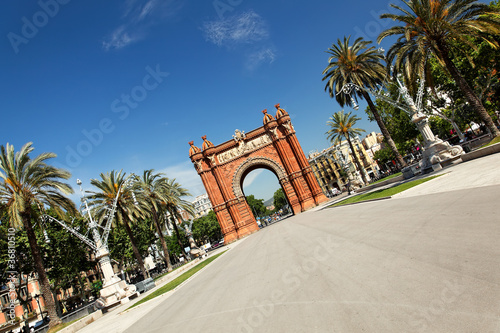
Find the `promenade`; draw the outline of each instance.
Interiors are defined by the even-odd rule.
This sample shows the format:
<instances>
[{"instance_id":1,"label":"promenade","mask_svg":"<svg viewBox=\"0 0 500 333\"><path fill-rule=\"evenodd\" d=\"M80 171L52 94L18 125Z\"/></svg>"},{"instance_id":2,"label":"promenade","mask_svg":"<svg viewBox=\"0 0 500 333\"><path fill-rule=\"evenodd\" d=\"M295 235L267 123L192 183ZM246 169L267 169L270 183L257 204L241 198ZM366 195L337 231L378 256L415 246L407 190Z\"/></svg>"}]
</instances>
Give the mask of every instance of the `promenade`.
<instances>
[{"instance_id":1,"label":"promenade","mask_svg":"<svg viewBox=\"0 0 500 333\"><path fill-rule=\"evenodd\" d=\"M128 311L125 305L90 324L78 332L129 332L133 333L166 332L446 332L500 332L500 203L500 153L450 167L437 172L442 176L401 193L390 199L333 208L318 209L285 219L229 246L227 252L174 291Z\"/></svg>"}]
</instances>

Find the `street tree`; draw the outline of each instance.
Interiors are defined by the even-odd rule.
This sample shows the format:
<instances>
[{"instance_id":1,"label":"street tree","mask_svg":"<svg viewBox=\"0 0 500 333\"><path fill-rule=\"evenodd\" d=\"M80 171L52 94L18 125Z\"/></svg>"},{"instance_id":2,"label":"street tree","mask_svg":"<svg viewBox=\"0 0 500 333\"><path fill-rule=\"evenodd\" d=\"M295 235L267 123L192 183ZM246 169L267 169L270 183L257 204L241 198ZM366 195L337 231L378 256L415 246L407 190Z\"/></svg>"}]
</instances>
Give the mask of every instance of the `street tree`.
<instances>
[{"instance_id":1,"label":"street tree","mask_svg":"<svg viewBox=\"0 0 500 333\"><path fill-rule=\"evenodd\" d=\"M499 136L500 132L495 125L479 97L452 60L452 41L459 41L475 51L477 47L470 38L475 37L486 41L495 48L499 45L493 36L500 34L500 18L499 11L493 7L475 0L406 0L404 8L397 5L391 4L392 7L400 11L400 13L388 13L381 15L381 18L388 18L401 23L382 32L377 39L379 43L388 36L400 36L387 52L388 63L394 63L394 68L405 75L407 82L416 82L416 78L424 79L428 70L427 62L430 56L436 57L455 81L469 103L494 136Z\"/></svg>"},{"instance_id":2,"label":"street tree","mask_svg":"<svg viewBox=\"0 0 500 333\"><path fill-rule=\"evenodd\" d=\"M193 221L192 228L192 233L194 238L200 242L204 243L208 241L210 242L219 241L222 237L222 232L215 213L211 210L208 214L202 217L198 218Z\"/></svg>"},{"instance_id":3,"label":"street tree","mask_svg":"<svg viewBox=\"0 0 500 333\"><path fill-rule=\"evenodd\" d=\"M168 188L169 184L162 173L154 173L154 170L145 170L142 177L137 177L134 184L137 192L141 193L141 197L149 207L149 209L151 216L151 221L155 229L161 244L164 255L163 256L168 272L172 271L172 267L168 249L160 223L159 213L161 210L161 204L164 202L169 202L170 198L168 197L171 193Z\"/></svg>"},{"instance_id":4,"label":"street tree","mask_svg":"<svg viewBox=\"0 0 500 333\"><path fill-rule=\"evenodd\" d=\"M246 198L247 202L251 209L251 210L255 216L256 217L261 217L265 215L267 210L265 206L264 205L264 199L256 199L253 194L248 196L246 196Z\"/></svg>"},{"instance_id":5,"label":"street tree","mask_svg":"<svg viewBox=\"0 0 500 333\"><path fill-rule=\"evenodd\" d=\"M114 170L105 174L100 174L101 179L91 179L91 184L96 187L99 191L88 191L89 204L93 211L93 213L101 223L105 223L110 208L111 210L116 197L116 205L115 216L113 223L124 228L130 240L134 255L145 279L149 276L145 268L134 234L130 225L147 215L147 208L144 204L144 200L138 200L134 192L129 180L122 171L117 172Z\"/></svg>"},{"instance_id":6,"label":"street tree","mask_svg":"<svg viewBox=\"0 0 500 333\"><path fill-rule=\"evenodd\" d=\"M38 243L44 254L44 264L47 269L47 274L52 286L53 297L57 300L57 293L61 290L66 290L72 287L80 292L81 297L85 300L85 276L81 273L94 269L97 263L91 259L92 250L90 249L76 237L64 229L58 224L44 223L42 228L37 230ZM82 217L77 217L70 223L73 228L80 230L82 234L85 234L86 226ZM53 210L49 208L45 213L53 217L58 218ZM62 315L62 312L58 302L56 305L57 312ZM64 220L69 220L70 216L65 216Z\"/></svg>"},{"instance_id":7,"label":"street tree","mask_svg":"<svg viewBox=\"0 0 500 333\"><path fill-rule=\"evenodd\" d=\"M351 37L344 37L343 41L337 39L337 44L333 44L327 51L331 56L328 60L329 64L323 72L323 81L328 81L324 89L329 91L330 97L334 97L339 105L344 107L344 105L353 106L353 100L341 90L348 84L354 84L362 88L353 92L354 95L367 101L369 108L368 114L373 116L383 135L387 144L394 153L398 161L403 166L407 165L398 150L391 136L390 132L387 128L376 107L366 89L378 90L383 84L385 80L387 71L383 64L384 56L379 50L372 46L368 48L370 41L365 41L361 38L356 39L352 45L349 44Z\"/></svg>"},{"instance_id":8,"label":"street tree","mask_svg":"<svg viewBox=\"0 0 500 333\"><path fill-rule=\"evenodd\" d=\"M176 235L179 246L181 249L183 255L187 261L186 253L184 252L183 239L180 234L178 226L182 224L184 220L182 216L182 211L186 212L188 215L193 216L195 215L195 209L192 203L183 198L191 195L188 190L182 187L183 186L174 179L168 179L167 177L166 182L167 183L166 190L166 195L167 201L164 201L165 208L171 220L172 225Z\"/></svg>"},{"instance_id":9,"label":"street tree","mask_svg":"<svg viewBox=\"0 0 500 333\"><path fill-rule=\"evenodd\" d=\"M283 208L288 204L288 202L282 188L278 188L280 189L276 190L273 196L273 203L275 207L275 210L278 211Z\"/></svg>"},{"instance_id":10,"label":"street tree","mask_svg":"<svg viewBox=\"0 0 500 333\"><path fill-rule=\"evenodd\" d=\"M45 302L48 313L51 319L49 326L52 327L62 322L56 311L56 305L51 290L50 283L45 270L43 259L33 226L32 219L36 216L32 206L41 208L52 207L58 216L63 216L65 212L76 214L76 208L73 202L64 195L73 193L72 187L62 181L69 179L71 175L68 171L51 166L45 162L57 156L53 153L43 153L31 160L29 154L34 150L31 141L22 147L20 151L15 152L13 146L9 144L0 147L0 202L6 206L11 225L19 230L23 229L27 236L35 270L38 276L38 280Z\"/></svg>"},{"instance_id":11,"label":"street tree","mask_svg":"<svg viewBox=\"0 0 500 333\"><path fill-rule=\"evenodd\" d=\"M365 173L364 169L357 155L351 140L365 131L359 128L355 128L356 122L362 119L355 116L356 115L351 115L351 112L346 113L342 110L332 115L327 123L330 128L325 134L327 134L327 138L331 143L335 145L339 144L342 140L342 137L346 139L352 152L352 156L356 166L360 173L364 183L368 185L368 180Z\"/></svg>"}]
</instances>

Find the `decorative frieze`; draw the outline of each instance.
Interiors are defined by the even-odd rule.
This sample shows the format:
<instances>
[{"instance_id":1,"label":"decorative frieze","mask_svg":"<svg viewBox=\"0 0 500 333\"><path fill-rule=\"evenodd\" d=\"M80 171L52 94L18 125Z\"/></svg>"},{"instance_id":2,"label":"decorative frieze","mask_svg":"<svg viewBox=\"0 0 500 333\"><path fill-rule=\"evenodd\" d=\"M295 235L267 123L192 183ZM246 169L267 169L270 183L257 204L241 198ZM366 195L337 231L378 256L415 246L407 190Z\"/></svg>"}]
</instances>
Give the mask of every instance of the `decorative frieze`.
<instances>
[{"instance_id":1,"label":"decorative frieze","mask_svg":"<svg viewBox=\"0 0 500 333\"><path fill-rule=\"evenodd\" d=\"M238 146L217 155L217 158L220 164L225 163L229 161L237 158L247 153L255 150L265 146L273 142L268 135L264 135L246 142L242 139L237 140Z\"/></svg>"}]
</instances>

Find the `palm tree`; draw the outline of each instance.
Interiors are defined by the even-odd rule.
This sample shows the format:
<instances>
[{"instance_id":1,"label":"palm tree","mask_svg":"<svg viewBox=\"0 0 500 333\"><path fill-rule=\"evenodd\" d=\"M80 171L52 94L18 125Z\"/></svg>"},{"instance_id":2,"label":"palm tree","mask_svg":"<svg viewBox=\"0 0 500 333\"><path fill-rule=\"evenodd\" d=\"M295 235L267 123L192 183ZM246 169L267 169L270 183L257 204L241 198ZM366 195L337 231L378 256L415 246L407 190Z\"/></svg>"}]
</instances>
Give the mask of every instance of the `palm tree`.
<instances>
[{"instance_id":1,"label":"palm tree","mask_svg":"<svg viewBox=\"0 0 500 333\"><path fill-rule=\"evenodd\" d=\"M351 111L346 114L343 110L332 115L327 123L327 125L331 127L325 134L327 134L327 139L331 141L333 145L341 142L343 137L346 139L350 147L354 161L357 167L361 174L364 183L368 185L368 181L365 174L352 143L351 138L355 138L356 136L361 134L365 130L353 127L360 118L356 117L355 115L351 115Z\"/></svg>"},{"instance_id":2,"label":"palm tree","mask_svg":"<svg viewBox=\"0 0 500 333\"><path fill-rule=\"evenodd\" d=\"M87 197L91 200L89 203L99 221L103 223L108 213L111 208L116 197L118 198L115 213L115 223L124 227L131 243L132 249L145 280L148 276L144 263L138 248L136 240L129 224L137 218L142 218L148 210L145 206L143 200L138 200L134 193L128 177L126 179L125 173L113 171L104 174L100 174L101 180L95 179L91 179L91 184L101 191L89 191L90 195Z\"/></svg>"},{"instance_id":3,"label":"palm tree","mask_svg":"<svg viewBox=\"0 0 500 333\"><path fill-rule=\"evenodd\" d=\"M339 105L343 107L344 105L353 106L353 100L341 92L343 87L347 84L351 83L363 88L376 89L382 85L386 77L387 70L381 61L385 58L375 47L366 48L371 42L359 38L354 41L353 46L349 45L350 37L344 37L343 41L337 39L337 45L333 44L331 48L328 49L327 53L331 54L328 65L323 72L323 81L327 80L324 91L328 90L331 98L335 97ZM406 163L397 148L374 103L365 89L361 89L357 91L358 97L365 99L388 145L393 152L400 165L404 167Z\"/></svg>"},{"instance_id":4,"label":"palm tree","mask_svg":"<svg viewBox=\"0 0 500 333\"><path fill-rule=\"evenodd\" d=\"M164 260L167 266L167 270L168 272L172 271L172 267L168 249L160 224L159 217L162 202L166 202L171 201L169 195L167 179L162 177L162 173L153 174L153 170L145 170L142 178L137 177L134 185L137 191L145 201L145 203L149 206L153 223L157 233L159 236L164 254Z\"/></svg>"},{"instance_id":5,"label":"palm tree","mask_svg":"<svg viewBox=\"0 0 500 333\"><path fill-rule=\"evenodd\" d=\"M496 127L477 95L461 74L451 59L452 41L459 41L472 48L476 48L469 38L474 37L486 40L491 45L498 46L493 36L500 34L500 17L497 10L483 3L479 3L475 0L403 0L408 9L391 4L392 7L402 12L401 14L383 14L380 18L389 18L395 21L399 21L402 25L392 27L382 32L377 39L379 43L388 36L400 35L396 42L388 51L387 55L388 63L395 61L395 69L403 72L408 80L414 81L416 75L424 78L428 56L432 55L436 57L455 81L469 103L494 136L499 136L500 132ZM464 51L456 49L460 52Z\"/></svg>"},{"instance_id":6,"label":"palm tree","mask_svg":"<svg viewBox=\"0 0 500 333\"><path fill-rule=\"evenodd\" d=\"M177 183L175 179L167 179L167 189L168 201L164 202L166 210L168 211L172 220L172 224L178 240L179 245L184 255L184 248L181 241L179 232L177 224L182 224L183 220L181 213L182 210L193 216L195 215L195 210L193 204L186 200L181 198L186 196L190 196L189 191L181 186L181 184Z\"/></svg>"},{"instance_id":7,"label":"palm tree","mask_svg":"<svg viewBox=\"0 0 500 333\"><path fill-rule=\"evenodd\" d=\"M22 147L20 151L14 154L14 147L9 144L0 147L0 176L2 180L0 184L0 203L5 205L12 225L19 228L23 227L26 232L41 290L46 304L46 308L51 319L49 326L54 326L62 322L57 314L55 301L51 292L50 284L45 271L43 260L33 227L32 220L35 216L34 205L41 209L45 206L52 207L56 213L62 216L64 210L69 213L75 213L76 209L74 203L64 195L73 193L72 187L60 180L68 180L71 175L68 171L45 164L47 160L57 156L53 153L43 153L32 159L28 155L34 150L31 141Z\"/></svg>"}]
</instances>

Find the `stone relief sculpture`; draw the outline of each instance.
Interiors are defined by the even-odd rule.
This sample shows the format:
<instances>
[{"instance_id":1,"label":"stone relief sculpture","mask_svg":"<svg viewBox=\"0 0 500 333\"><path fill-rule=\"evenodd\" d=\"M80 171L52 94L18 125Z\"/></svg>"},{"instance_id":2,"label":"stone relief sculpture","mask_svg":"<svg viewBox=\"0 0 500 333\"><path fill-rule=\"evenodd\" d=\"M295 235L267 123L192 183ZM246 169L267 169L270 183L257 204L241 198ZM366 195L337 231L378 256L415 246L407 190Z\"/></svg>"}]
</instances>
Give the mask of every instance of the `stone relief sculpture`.
<instances>
[{"instance_id":1,"label":"stone relief sculpture","mask_svg":"<svg viewBox=\"0 0 500 333\"><path fill-rule=\"evenodd\" d=\"M233 138L236 142L244 140L246 137L245 132L238 129L236 129L235 132L236 133L232 136Z\"/></svg>"}]
</instances>

